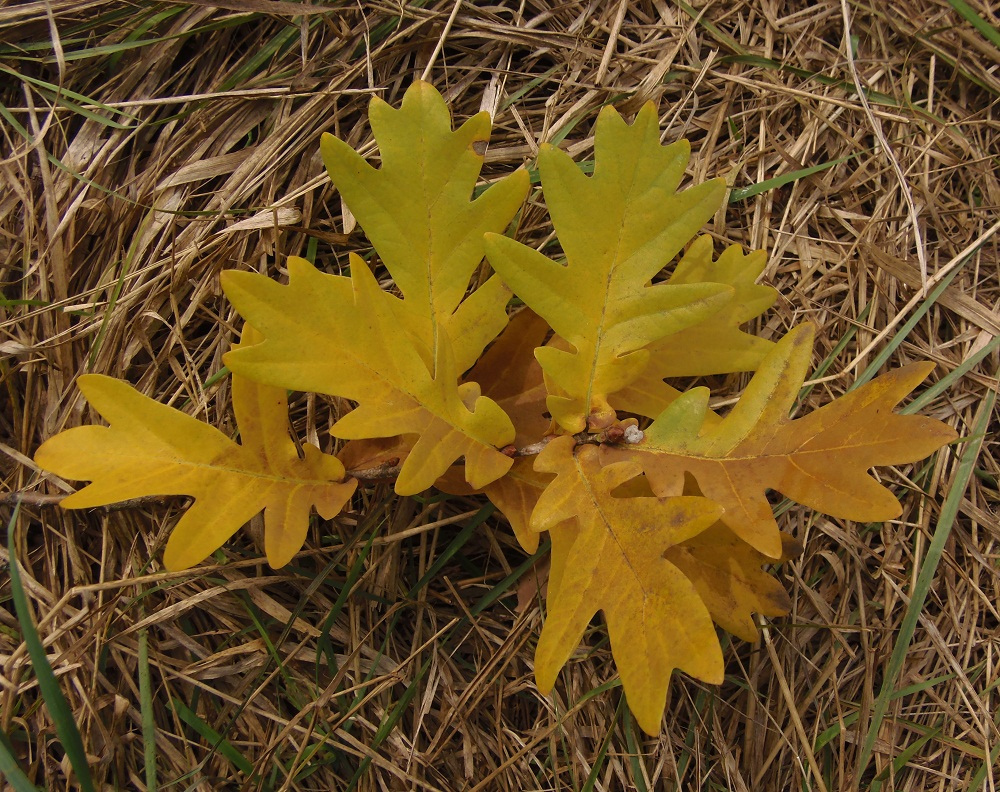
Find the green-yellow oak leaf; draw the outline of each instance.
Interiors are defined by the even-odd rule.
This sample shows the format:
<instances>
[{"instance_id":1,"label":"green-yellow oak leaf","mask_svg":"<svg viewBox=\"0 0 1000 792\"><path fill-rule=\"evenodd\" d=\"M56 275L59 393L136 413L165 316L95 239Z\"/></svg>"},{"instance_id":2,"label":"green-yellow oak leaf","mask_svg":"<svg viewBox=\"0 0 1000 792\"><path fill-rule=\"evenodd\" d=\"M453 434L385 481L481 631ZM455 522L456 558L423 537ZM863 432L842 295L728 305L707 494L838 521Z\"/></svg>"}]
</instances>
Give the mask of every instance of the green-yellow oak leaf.
<instances>
[{"instance_id":1,"label":"green-yellow oak leaf","mask_svg":"<svg viewBox=\"0 0 1000 792\"><path fill-rule=\"evenodd\" d=\"M614 408L655 419L679 395L679 391L665 383L664 379L694 376L703 376L755 370L775 343L738 329L742 325L772 307L778 292L771 287L754 283L766 265L766 254L760 250L745 255L738 245L729 246L717 259L713 259L711 238L703 235L693 241L666 282L671 285L703 283L718 283L730 286L734 289L724 307L697 323L648 345L649 360L643 372L623 389L613 395L611 402Z\"/></svg>"},{"instance_id":2,"label":"green-yellow oak leaf","mask_svg":"<svg viewBox=\"0 0 1000 792\"><path fill-rule=\"evenodd\" d=\"M415 319L398 298L382 290L363 260L351 255L351 278L322 273L303 258L288 258L289 284L283 286L259 274L235 271L223 272L222 281L226 295L244 318L258 328L265 339L261 344L228 352L224 360L233 371L253 379L296 390L334 395L359 402L358 407L338 421L330 432L345 439L419 435L405 460L395 486L397 494L415 494L429 488L458 459L464 456L466 481L475 488L481 488L505 474L514 460L499 451L514 439L514 428L505 412L493 401L482 396L476 382L459 384L454 348L447 333L438 334L436 351L424 347L413 327ZM453 345L463 350L466 339L459 338Z\"/></svg>"},{"instance_id":3,"label":"green-yellow oak leaf","mask_svg":"<svg viewBox=\"0 0 1000 792\"><path fill-rule=\"evenodd\" d=\"M455 366L465 372L508 321L504 310L511 294L495 276L466 298L470 278L484 258L484 233L504 231L520 208L529 187L528 171L521 169L494 183L473 199L491 131L490 115L482 111L452 132L450 112L443 98L429 83L418 81L408 87L399 110L374 97L368 110L371 126L380 150L381 168L374 168L348 144L329 134L322 135L321 151L325 165L342 198L357 219L404 297L400 310L410 315L413 330L428 349L436 350L436 334L445 330L455 343Z\"/></svg>"},{"instance_id":4,"label":"green-yellow oak leaf","mask_svg":"<svg viewBox=\"0 0 1000 792\"><path fill-rule=\"evenodd\" d=\"M716 211L726 189L723 181L717 179L677 192L691 151L686 140L661 147L656 111L647 103L630 127L611 106L603 108L595 126L595 173L588 178L568 155L549 145L542 146L538 159L544 196L567 261L564 265L506 237L487 234L487 255L492 266L523 301L545 320L572 349L551 345L536 350L536 357L555 386L547 401L550 414L567 432L606 428L616 416L607 398L639 376L648 365L650 344L704 320L731 301L732 287L721 283L651 284L651 279L663 269Z\"/></svg>"},{"instance_id":5,"label":"green-yellow oak leaf","mask_svg":"<svg viewBox=\"0 0 1000 792\"><path fill-rule=\"evenodd\" d=\"M887 373L803 417L792 420L788 416L809 368L814 327L805 323L789 332L766 356L738 403L722 420L707 424L709 390L696 387L676 399L647 429L643 441L627 450L607 450L608 460L624 455L640 463L654 492L663 498L683 491L685 473L694 476L701 492L724 508L723 520L737 536L771 559L781 556L781 537L765 492L770 488L828 515L858 521L888 520L899 515L901 507L895 496L867 473L871 467L920 460L956 437L951 427L928 417L899 415L891 411L934 368L932 363L915 363Z\"/></svg>"},{"instance_id":6,"label":"green-yellow oak leaf","mask_svg":"<svg viewBox=\"0 0 1000 792\"><path fill-rule=\"evenodd\" d=\"M535 675L540 690L546 694L553 686L558 673L580 641L594 613L604 611L612 650L630 708L640 726L649 734L659 733L671 672L675 667L712 684L723 681L723 658L710 614L692 582L663 555L672 547L698 534L718 520L722 509L705 498L681 496L663 499L652 497L613 497L611 491L642 473L638 462L624 461L601 467L598 450L589 444L574 449L574 437L564 435L550 442L535 461L536 470L557 476L540 497L530 520L535 531L549 530L552 541L551 567L547 596L547 613L535 655Z\"/></svg>"},{"instance_id":7,"label":"green-yellow oak leaf","mask_svg":"<svg viewBox=\"0 0 1000 792\"><path fill-rule=\"evenodd\" d=\"M124 381L92 373L79 377L79 387L89 402L111 425L72 427L48 440L34 454L37 465L66 478L93 482L60 502L66 509L89 508L149 495L190 495L195 501L172 531L163 558L169 570L185 569L205 559L254 516L264 510L265 550L270 566L283 567L302 546L313 506L324 519L332 519L349 500L358 483L353 479L343 480L345 471L339 460L306 443L302 459L288 431L287 397L284 389L261 385L234 374L232 380L233 404L242 442L236 443L214 427L142 395Z\"/></svg>"}]
</instances>

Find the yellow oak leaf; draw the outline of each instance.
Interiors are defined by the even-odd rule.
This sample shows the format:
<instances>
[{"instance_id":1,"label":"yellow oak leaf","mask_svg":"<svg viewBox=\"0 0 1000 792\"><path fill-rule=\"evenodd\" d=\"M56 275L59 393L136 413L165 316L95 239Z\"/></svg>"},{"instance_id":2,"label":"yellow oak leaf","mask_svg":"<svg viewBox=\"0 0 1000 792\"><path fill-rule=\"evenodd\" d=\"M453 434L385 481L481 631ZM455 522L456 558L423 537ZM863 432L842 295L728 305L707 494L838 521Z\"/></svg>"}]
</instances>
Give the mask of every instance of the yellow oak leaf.
<instances>
[{"instance_id":1,"label":"yellow oak leaf","mask_svg":"<svg viewBox=\"0 0 1000 792\"><path fill-rule=\"evenodd\" d=\"M286 390L258 384L237 375L232 376L233 406L242 441L239 445L214 427L142 395L124 381L90 373L79 378L79 387L89 402L111 425L74 427L48 440L34 454L37 465L66 478L93 482L62 501L64 509L88 508L151 495L187 495L196 499L173 530L165 550L164 563L169 570L185 569L203 560L260 511L264 510L265 550L269 564L276 568L286 565L304 543L310 511L314 506L324 519L332 519L349 500L358 483L353 479L343 480L345 471L340 461L307 443L302 459L289 433Z\"/></svg>"},{"instance_id":2,"label":"yellow oak leaf","mask_svg":"<svg viewBox=\"0 0 1000 792\"><path fill-rule=\"evenodd\" d=\"M695 325L649 345L650 361L646 370L661 379L691 376L707 376L726 373L755 370L775 343L740 330L739 326L762 314L774 304L779 293L772 287L755 283L766 265L766 253L760 249L745 255L739 245L729 246L717 259L713 259L711 237L703 236L694 240L668 279L667 284L721 283L734 288L727 303L719 310Z\"/></svg>"},{"instance_id":3,"label":"yellow oak leaf","mask_svg":"<svg viewBox=\"0 0 1000 792\"><path fill-rule=\"evenodd\" d=\"M417 81L408 88L398 110L375 97L368 108L371 126L379 148L381 168L374 168L348 144L327 133L321 137L321 155L334 183L404 296L400 310L411 316L411 325L421 342L433 352L437 349L435 337L443 329L453 340L456 369L466 371L507 322L505 308L511 294L495 276L465 299L470 278L484 258L484 232L504 232L521 205L529 187L528 171L521 169L496 182L472 199L490 136L491 124L489 113L481 112L452 132L450 114L444 99L429 83Z\"/></svg>"},{"instance_id":4,"label":"yellow oak leaf","mask_svg":"<svg viewBox=\"0 0 1000 792\"><path fill-rule=\"evenodd\" d=\"M781 537L765 493L770 488L830 516L861 521L887 520L899 515L901 508L895 496L866 472L873 466L899 464L922 459L957 436L949 426L927 417L894 414L891 409L927 376L934 364L918 362L890 372L795 421L787 418L809 367L814 328L807 323L792 330L768 353L738 403L723 419L708 426L708 389L694 388L676 399L645 432L643 441L624 450L607 449L607 459L612 460L623 454L640 462L654 492L662 497L682 493L685 473L693 475L702 493L725 509L723 520L737 536L771 559L781 556Z\"/></svg>"},{"instance_id":5,"label":"yellow oak leaf","mask_svg":"<svg viewBox=\"0 0 1000 792\"><path fill-rule=\"evenodd\" d=\"M513 460L496 449L512 442L515 433L509 418L496 403L482 395L476 382L460 384L451 342L447 333L438 333L434 354L422 345L412 326L412 315L400 309L402 300L382 290L363 260L351 255L351 278L321 273L306 260L291 256L288 261L289 282L286 287L256 273L225 271L222 277L224 291L235 308L265 336L261 344L228 352L224 360L233 371L256 380L293 389L340 396L360 403L330 429L334 435L346 439L420 435L402 464L395 488L400 495L416 494L428 488L458 459L464 456L466 481L478 490L508 471Z\"/></svg>"},{"instance_id":6,"label":"yellow oak leaf","mask_svg":"<svg viewBox=\"0 0 1000 792\"><path fill-rule=\"evenodd\" d=\"M686 140L662 147L655 109L647 103L630 127L612 107L602 109L595 128L595 174L586 177L568 155L549 145L543 146L538 159L544 196L567 261L564 265L508 238L487 233L487 257L504 281L573 348L569 351L552 344L535 351L545 373L557 386L547 399L550 415L568 432L604 429L616 419L607 397L641 375L649 360L647 345L704 319L729 303L733 287L717 283L651 284L651 279L664 268L718 208L726 187L718 178L677 193L691 150Z\"/></svg>"},{"instance_id":7,"label":"yellow oak leaf","mask_svg":"<svg viewBox=\"0 0 1000 792\"><path fill-rule=\"evenodd\" d=\"M578 645L592 616L600 609L605 614L612 650L630 708L640 726L649 734L658 734L672 670L676 667L711 684L723 681L723 658L710 614L693 584L664 554L672 547L692 538L717 521L722 509L705 498L682 496L669 498L612 496L614 489L641 474L641 466L632 460L601 466L598 449L587 444L574 449L575 438L563 435L550 442L535 461L536 470L557 476L539 499L531 519L534 531L549 530L552 541L551 569L547 593L547 613L535 655L535 677L543 694L551 690L558 672Z\"/></svg>"}]
</instances>

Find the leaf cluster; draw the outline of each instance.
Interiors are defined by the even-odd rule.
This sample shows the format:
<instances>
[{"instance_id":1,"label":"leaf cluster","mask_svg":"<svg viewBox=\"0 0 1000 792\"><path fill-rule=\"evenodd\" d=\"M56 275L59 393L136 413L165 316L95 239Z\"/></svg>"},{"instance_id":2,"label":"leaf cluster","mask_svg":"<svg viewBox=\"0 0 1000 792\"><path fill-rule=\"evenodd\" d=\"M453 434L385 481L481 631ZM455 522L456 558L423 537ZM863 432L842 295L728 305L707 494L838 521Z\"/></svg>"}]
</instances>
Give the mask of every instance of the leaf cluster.
<instances>
[{"instance_id":1,"label":"leaf cluster","mask_svg":"<svg viewBox=\"0 0 1000 792\"><path fill-rule=\"evenodd\" d=\"M718 179L680 189L690 154L686 140L662 146L656 111L647 104L630 126L609 106L596 119L594 173L587 177L566 153L545 144L537 157L543 193L559 245L553 257L509 236L530 186L523 168L477 191L491 124L483 112L453 130L447 106L432 86L418 81L407 92L399 109L373 99L369 115L382 163L376 168L338 138L325 134L320 145L326 168L392 281L392 289L381 286L368 263L352 253L347 275L329 274L297 256L287 259L287 283L236 269L222 274L223 291L246 322L241 342L227 356L240 442L107 376L84 375L79 387L109 425L71 428L42 444L34 459L45 470L92 483L62 502L66 508L85 508L144 495L187 494L196 500L173 531L163 561L169 570L193 566L223 544L242 525L263 509L267 560L276 568L288 563L303 544L311 508L330 520L349 503L365 469L394 462L396 493L410 495L434 486L448 492L482 492L504 512L524 549L533 552L543 531L553 540L546 617L535 655L535 677L543 693L551 689L596 612L602 610L629 704L643 729L658 732L673 668L715 684L722 680L723 661L715 624L751 642L758 634L753 612L775 617L788 611L787 595L763 567L789 557L796 543L779 530L766 496L770 489L831 516L880 521L899 515L899 502L868 470L923 458L955 436L949 428L927 417L898 415L891 410L931 371L918 363L890 372L806 416L788 418L809 367L814 327L804 323L773 342L740 329L774 304L775 290L758 283L766 256L729 246L716 258L711 238L697 233L721 205L727 187ZM288 429L286 391L309 391L349 400L356 405L329 430L346 443L336 456L295 442ZM710 409L707 387L678 391L668 381L731 372L755 372L739 402L723 418ZM511 312L514 295L525 307Z\"/></svg>"}]
</instances>

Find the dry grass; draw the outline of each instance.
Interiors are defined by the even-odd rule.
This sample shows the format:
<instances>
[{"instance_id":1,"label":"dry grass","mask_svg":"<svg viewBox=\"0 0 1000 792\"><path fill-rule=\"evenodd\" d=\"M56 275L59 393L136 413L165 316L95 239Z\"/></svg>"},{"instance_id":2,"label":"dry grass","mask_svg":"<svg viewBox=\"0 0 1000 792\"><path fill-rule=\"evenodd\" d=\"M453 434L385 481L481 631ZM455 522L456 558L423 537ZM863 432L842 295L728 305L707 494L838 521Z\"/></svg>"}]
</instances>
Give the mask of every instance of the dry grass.
<instances>
[{"instance_id":1,"label":"dry grass","mask_svg":"<svg viewBox=\"0 0 1000 792\"><path fill-rule=\"evenodd\" d=\"M462 119L485 106L497 114L487 176L530 163L540 141L562 140L579 160L592 155L591 123L605 102L631 114L647 99L658 103L667 139L691 139L693 179L724 175L739 192L709 228L720 240L770 250L766 277L784 296L760 329L774 337L805 318L821 326L815 363L832 356L806 401L814 407L845 391L866 368L931 358L944 389L920 407L968 436L977 420L988 429L973 468L960 468L961 443L918 466L880 472L905 503L901 519L874 525L847 524L792 507L780 520L805 543L805 554L777 571L793 597L793 613L769 626L760 645L727 648L728 680L718 689L676 676L661 737L642 736L624 707L604 631L595 625L548 699L533 687L532 656L541 618L536 606L518 615L512 596L523 557L504 520L473 499L397 499L386 488L367 491L349 516L313 532L302 556L278 574L265 567L251 532L242 532L196 574L163 574L158 558L177 505L67 514L40 503L23 509L15 528L23 579L48 656L69 701L100 789L146 789L152 767L161 789L414 790L939 790L1000 788L1000 614L997 418L982 413L997 386L1000 268L996 235L1000 16L987 0L967 0L987 27L978 30L946 1L686 4L678 0L491 5L380 2L304 7L278 0L170 4L55 0L0 7L0 283L0 441L3 490L55 494L68 487L34 468L29 456L44 438L92 417L73 384L87 370L122 376L150 395L225 427L231 419L220 357L233 341L236 317L219 292L219 270L236 266L277 274L289 253L335 263L366 242L345 217L319 162L317 138L325 129L370 150L365 106L373 93L393 103L424 70ZM13 614L5 548L0 551L0 731L32 782L51 791L75 786ZM301 435L329 446L330 405L302 396L291 415ZM925 565L935 571L909 645L898 640ZM521 240L537 243L550 232L538 200L526 213ZM744 379L718 381L722 401L736 394ZM904 662L895 681L889 671L894 648ZM874 739L871 761L861 761L868 732ZM896 696L879 701L885 675ZM940 521L946 497L958 516ZM932 299L920 290L948 282Z\"/></svg>"}]
</instances>

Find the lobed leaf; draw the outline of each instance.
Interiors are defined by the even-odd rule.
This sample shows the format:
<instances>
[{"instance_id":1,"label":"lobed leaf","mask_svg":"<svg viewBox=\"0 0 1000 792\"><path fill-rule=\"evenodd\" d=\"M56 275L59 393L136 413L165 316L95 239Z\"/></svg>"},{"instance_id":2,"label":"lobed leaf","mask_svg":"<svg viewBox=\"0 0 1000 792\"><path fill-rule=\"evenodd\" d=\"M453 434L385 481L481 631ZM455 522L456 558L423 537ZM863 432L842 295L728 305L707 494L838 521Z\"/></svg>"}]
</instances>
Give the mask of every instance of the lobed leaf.
<instances>
[{"instance_id":1,"label":"lobed leaf","mask_svg":"<svg viewBox=\"0 0 1000 792\"><path fill-rule=\"evenodd\" d=\"M704 495L725 508L723 520L734 533L767 557L781 556L781 538L765 493L769 488L831 516L860 521L886 520L898 516L901 507L891 492L866 473L872 466L899 464L923 458L956 437L952 428L927 417L897 415L891 411L931 370L934 364L912 364L882 376L800 419L787 418L808 369L814 328L806 323L788 333L767 355L737 405L724 419L708 426L708 390L698 387L677 398L646 430L644 440L627 451L608 451L610 460L625 452L640 462L656 495L663 497L682 492L685 472L693 475Z\"/></svg>"},{"instance_id":2,"label":"lobed leaf","mask_svg":"<svg viewBox=\"0 0 1000 792\"><path fill-rule=\"evenodd\" d=\"M487 234L487 255L494 268L524 302L543 318L572 349L552 345L536 350L536 356L554 386L547 400L549 411L561 427L568 432L606 428L616 417L607 397L628 385L642 373L649 361L648 345L705 319L731 301L732 287L717 283L650 284L651 280L681 249L720 205L726 185L719 179L676 192L690 155L686 140L662 148L655 109L647 103L630 127L611 106L603 109L596 124L594 176L586 177L568 155L551 146L543 146L538 159L545 199L568 262L564 266L523 245L495 234Z\"/></svg>"},{"instance_id":3,"label":"lobed leaf","mask_svg":"<svg viewBox=\"0 0 1000 792\"><path fill-rule=\"evenodd\" d=\"M467 379L480 383L484 394L495 400L510 417L515 428L514 446L521 448L537 442L549 432L552 423L545 415L545 390L541 369L532 352L542 344L549 331L547 323L528 308L523 308L511 317L509 324L467 375ZM484 492L508 519L517 539L526 552L535 553L539 543L539 535L529 528L530 517L539 496L552 477L534 470L532 457L519 457L506 474L484 487Z\"/></svg>"},{"instance_id":4,"label":"lobed leaf","mask_svg":"<svg viewBox=\"0 0 1000 792\"><path fill-rule=\"evenodd\" d=\"M322 274L306 260L294 257L288 259L289 282L286 287L254 273L227 271L222 277L224 291L237 310L264 334L264 341L255 347L234 350L224 357L230 369L252 379L288 388L345 397L360 404L332 427L331 433L346 439L420 435L404 462L395 486L398 494L416 494L431 486L458 458L465 457L465 478L476 490L499 478L511 467L512 459L496 450L515 439L510 419L494 401L482 396L475 382L460 384L451 342L447 333L438 334L434 354L420 343L411 315L401 309L402 301L382 290L363 260L351 255L351 278Z\"/></svg>"},{"instance_id":5,"label":"lobed leaf","mask_svg":"<svg viewBox=\"0 0 1000 792\"><path fill-rule=\"evenodd\" d=\"M288 432L287 401L284 389L258 384L235 374L232 379L234 409L243 442L238 445L214 427L142 395L125 382L98 374L81 375L78 385L90 403L111 425L70 428L45 442L34 454L38 466L67 478L93 482L65 499L60 504L67 509L95 507L138 497L157 495L189 495L196 500L174 528L165 550L164 565L171 570L185 569L203 560L260 511L264 510L266 556L271 567L283 567L303 545L312 506L326 519L332 519L350 499L358 482L344 479L344 469L340 461L311 445L304 446L305 456L301 459Z\"/></svg>"},{"instance_id":6,"label":"lobed leaf","mask_svg":"<svg viewBox=\"0 0 1000 792\"><path fill-rule=\"evenodd\" d=\"M452 132L449 109L443 98L429 83L417 81L408 88L398 110L376 97L370 102L369 117L381 158L381 168L374 168L348 144L327 133L321 137L321 154L330 176L404 296L400 311L409 314L409 326L423 345L436 353L436 335L443 329L455 343L455 366L460 372L468 369L507 322L505 308L510 296L498 277L491 278L463 303L471 276L484 258L484 233L504 231L522 204L529 187L528 171L521 169L496 182L472 200L492 128L489 113L481 112Z\"/></svg>"},{"instance_id":7,"label":"lobed leaf","mask_svg":"<svg viewBox=\"0 0 1000 792\"><path fill-rule=\"evenodd\" d=\"M772 342L740 330L739 326L760 315L774 304L778 294L774 288L754 283L766 265L766 255L761 249L745 255L739 245L729 246L717 259L713 259L711 237L701 236L692 243L666 282L671 285L717 283L733 287L728 300L719 310L695 325L649 345L650 361L638 382L647 376L660 380L670 378L713 375L755 370L773 346Z\"/></svg>"},{"instance_id":8,"label":"lobed leaf","mask_svg":"<svg viewBox=\"0 0 1000 792\"><path fill-rule=\"evenodd\" d=\"M598 449L590 445L574 449L575 439L565 435L550 442L536 460L536 470L557 476L538 500L531 519L534 531L549 530L552 541L551 569L547 594L548 611L535 655L535 674L540 691L549 692L559 670L579 643L591 618L600 608L604 613L615 659L632 712L645 732L656 735L660 727L671 671L676 667L707 682L720 683L724 674L722 655L709 612L690 580L663 553L698 534L718 520L722 509L703 497L613 497L611 491L642 473L639 463L624 460L601 468Z\"/></svg>"},{"instance_id":9,"label":"lobed leaf","mask_svg":"<svg viewBox=\"0 0 1000 792\"><path fill-rule=\"evenodd\" d=\"M774 563L775 559L766 557L736 536L722 521L718 521L701 533L667 550L665 557L691 581L710 613L714 622L727 631L749 642L757 641L758 631L752 613L773 617L787 614L791 608L790 599L779 582L761 568L765 565ZM782 560L793 558L802 550L790 535L782 533Z\"/></svg>"}]
</instances>

